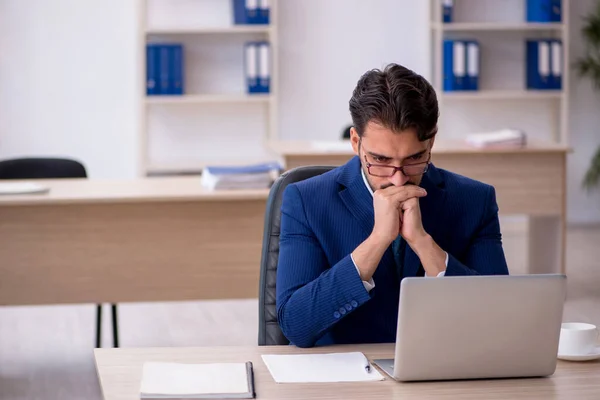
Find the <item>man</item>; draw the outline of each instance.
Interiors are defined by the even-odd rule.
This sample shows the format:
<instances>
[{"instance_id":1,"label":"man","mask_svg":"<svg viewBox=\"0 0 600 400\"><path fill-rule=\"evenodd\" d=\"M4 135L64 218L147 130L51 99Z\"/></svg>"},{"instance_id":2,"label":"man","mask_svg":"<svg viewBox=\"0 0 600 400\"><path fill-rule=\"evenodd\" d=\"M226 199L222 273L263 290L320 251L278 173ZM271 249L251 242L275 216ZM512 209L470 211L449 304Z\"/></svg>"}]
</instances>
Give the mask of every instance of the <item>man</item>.
<instances>
[{"instance_id":1,"label":"man","mask_svg":"<svg viewBox=\"0 0 600 400\"><path fill-rule=\"evenodd\" d=\"M438 106L435 91L425 79L407 68L392 63L382 71L373 69L361 77L349 102L353 123L351 142L356 156L346 164L320 176L289 185L283 195L276 299L280 328L291 343L301 347L330 344L381 342L395 342L400 282L404 277L424 276L442 280L443 276L509 274L502 246L497 204L493 187L435 167L430 161L437 130Z\"/></svg>"}]
</instances>

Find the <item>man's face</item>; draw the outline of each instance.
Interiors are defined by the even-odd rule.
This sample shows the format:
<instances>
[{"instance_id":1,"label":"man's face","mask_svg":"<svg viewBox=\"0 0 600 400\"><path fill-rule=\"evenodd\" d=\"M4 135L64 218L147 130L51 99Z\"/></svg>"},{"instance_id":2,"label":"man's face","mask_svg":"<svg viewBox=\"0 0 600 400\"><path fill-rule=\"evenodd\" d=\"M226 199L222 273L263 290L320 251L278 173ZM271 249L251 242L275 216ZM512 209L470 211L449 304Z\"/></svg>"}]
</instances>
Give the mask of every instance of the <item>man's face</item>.
<instances>
[{"instance_id":1,"label":"man's face","mask_svg":"<svg viewBox=\"0 0 600 400\"><path fill-rule=\"evenodd\" d=\"M402 166L416 164L422 167L429 159L434 138L422 142L418 140L417 134L414 129L407 130L400 133L396 133L374 122L369 122L361 139L353 127L351 131L351 141L354 152L359 156L366 177L373 191L391 186L400 186L408 184L420 185L423 174L408 176L398 170L390 177L380 177L369 174L367 167L367 162L373 165ZM410 169L420 169L416 167Z\"/></svg>"}]
</instances>

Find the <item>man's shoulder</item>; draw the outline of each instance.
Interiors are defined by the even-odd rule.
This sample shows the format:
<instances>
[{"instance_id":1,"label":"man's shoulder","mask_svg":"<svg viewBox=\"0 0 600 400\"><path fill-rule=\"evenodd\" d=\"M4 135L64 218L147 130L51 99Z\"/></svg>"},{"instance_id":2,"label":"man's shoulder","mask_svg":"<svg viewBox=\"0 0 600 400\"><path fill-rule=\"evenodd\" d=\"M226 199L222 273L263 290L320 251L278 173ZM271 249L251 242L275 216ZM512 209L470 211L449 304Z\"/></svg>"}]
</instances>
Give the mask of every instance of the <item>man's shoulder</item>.
<instances>
[{"instance_id":1,"label":"man's shoulder","mask_svg":"<svg viewBox=\"0 0 600 400\"><path fill-rule=\"evenodd\" d=\"M471 198L480 198L480 196L485 196L495 189L491 185L463 175L447 170L438 167L437 169L443 179L446 191L452 194L456 194L458 197Z\"/></svg>"},{"instance_id":2,"label":"man's shoulder","mask_svg":"<svg viewBox=\"0 0 600 400\"><path fill-rule=\"evenodd\" d=\"M337 180L340 174L342 167L335 167L330 170L318 175L299 181L292 183L287 186L294 186L302 193L312 194L313 193L319 193L323 194L334 189L338 186Z\"/></svg>"}]
</instances>

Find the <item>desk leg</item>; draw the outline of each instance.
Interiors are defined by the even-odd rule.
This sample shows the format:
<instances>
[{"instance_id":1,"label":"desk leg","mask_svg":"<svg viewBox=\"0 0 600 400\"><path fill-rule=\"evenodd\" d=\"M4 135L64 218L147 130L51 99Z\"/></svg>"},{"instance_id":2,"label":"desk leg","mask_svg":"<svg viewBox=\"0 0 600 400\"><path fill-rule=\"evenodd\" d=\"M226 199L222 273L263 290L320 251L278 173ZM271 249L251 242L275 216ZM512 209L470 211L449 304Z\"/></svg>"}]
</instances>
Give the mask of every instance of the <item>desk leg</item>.
<instances>
[{"instance_id":1,"label":"desk leg","mask_svg":"<svg viewBox=\"0 0 600 400\"><path fill-rule=\"evenodd\" d=\"M529 245L528 270L530 274L547 273L565 273L564 256L564 249L565 239L564 224L560 216L553 216L533 217L529 217Z\"/></svg>"}]
</instances>

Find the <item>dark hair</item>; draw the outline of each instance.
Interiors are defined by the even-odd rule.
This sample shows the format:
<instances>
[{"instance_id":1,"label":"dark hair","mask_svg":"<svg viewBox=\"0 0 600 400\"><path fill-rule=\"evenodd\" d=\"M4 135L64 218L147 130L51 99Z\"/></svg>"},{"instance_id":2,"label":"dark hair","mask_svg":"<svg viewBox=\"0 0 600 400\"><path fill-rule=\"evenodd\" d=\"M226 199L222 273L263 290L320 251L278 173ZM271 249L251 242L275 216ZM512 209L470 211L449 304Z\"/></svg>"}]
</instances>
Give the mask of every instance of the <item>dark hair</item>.
<instances>
[{"instance_id":1,"label":"dark hair","mask_svg":"<svg viewBox=\"0 0 600 400\"><path fill-rule=\"evenodd\" d=\"M354 127L361 138L368 122L373 121L395 132L399 132L412 128L416 130L419 140L424 141L434 136L437 132L437 126L439 111L436 93L432 86L426 79L407 68L397 64L388 64L384 70L374 69L367 72L361 76L349 102L349 107Z\"/></svg>"}]
</instances>

